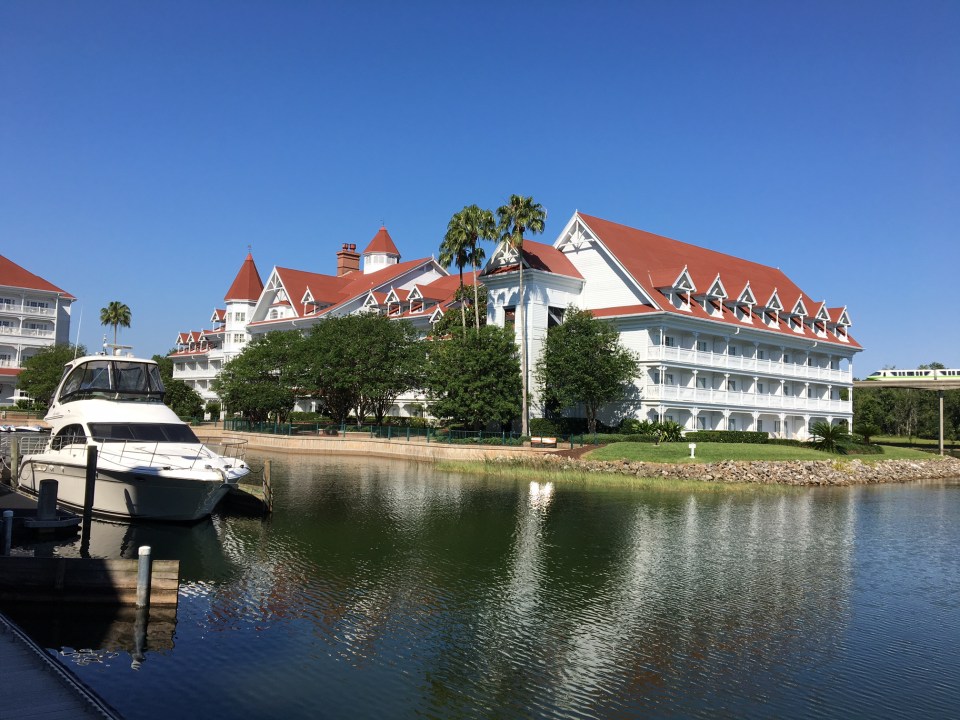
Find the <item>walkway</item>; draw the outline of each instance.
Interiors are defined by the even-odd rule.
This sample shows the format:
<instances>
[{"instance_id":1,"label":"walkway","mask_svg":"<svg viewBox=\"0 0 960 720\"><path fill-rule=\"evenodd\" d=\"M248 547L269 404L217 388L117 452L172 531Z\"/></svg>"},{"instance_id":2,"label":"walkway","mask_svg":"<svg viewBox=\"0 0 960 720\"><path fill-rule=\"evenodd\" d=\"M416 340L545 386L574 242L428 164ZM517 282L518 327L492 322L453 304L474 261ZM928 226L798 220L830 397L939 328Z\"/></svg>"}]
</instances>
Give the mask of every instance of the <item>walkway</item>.
<instances>
[{"instance_id":1,"label":"walkway","mask_svg":"<svg viewBox=\"0 0 960 720\"><path fill-rule=\"evenodd\" d=\"M121 716L109 707L71 673L25 635L19 628L0 613L0 720L49 720L83 718L120 720Z\"/></svg>"}]
</instances>

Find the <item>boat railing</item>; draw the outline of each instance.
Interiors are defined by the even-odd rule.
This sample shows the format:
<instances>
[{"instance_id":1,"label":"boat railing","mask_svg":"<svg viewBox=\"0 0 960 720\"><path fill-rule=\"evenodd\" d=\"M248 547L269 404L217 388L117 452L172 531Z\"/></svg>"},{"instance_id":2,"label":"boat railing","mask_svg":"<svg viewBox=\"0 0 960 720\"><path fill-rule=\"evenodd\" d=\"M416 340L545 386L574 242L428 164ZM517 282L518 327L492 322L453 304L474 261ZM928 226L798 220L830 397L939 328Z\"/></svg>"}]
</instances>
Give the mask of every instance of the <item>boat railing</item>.
<instances>
[{"instance_id":1,"label":"boat railing","mask_svg":"<svg viewBox=\"0 0 960 720\"><path fill-rule=\"evenodd\" d=\"M209 438L198 437L201 443L206 447L224 458L232 459L241 461L245 460L247 445L248 441L244 439L231 439Z\"/></svg>"},{"instance_id":2,"label":"boat railing","mask_svg":"<svg viewBox=\"0 0 960 720\"><path fill-rule=\"evenodd\" d=\"M209 457L210 452L228 459L244 461L246 440L207 443L200 439L201 444L196 446L196 452L189 452L170 453L170 443L130 440L101 440L94 438L99 446L98 454L100 458L121 464L135 461L150 465L157 464L157 455L162 456L163 466L172 469L191 469L199 462Z\"/></svg>"},{"instance_id":3,"label":"boat railing","mask_svg":"<svg viewBox=\"0 0 960 720\"><path fill-rule=\"evenodd\" d=\"M15 438L18 443L20 456L35 454L45 450L49 441L49 434L45 433L6 433L0 434L0 456L9 457L12 453L12 444Z\"/></svg>"}]
</instances>

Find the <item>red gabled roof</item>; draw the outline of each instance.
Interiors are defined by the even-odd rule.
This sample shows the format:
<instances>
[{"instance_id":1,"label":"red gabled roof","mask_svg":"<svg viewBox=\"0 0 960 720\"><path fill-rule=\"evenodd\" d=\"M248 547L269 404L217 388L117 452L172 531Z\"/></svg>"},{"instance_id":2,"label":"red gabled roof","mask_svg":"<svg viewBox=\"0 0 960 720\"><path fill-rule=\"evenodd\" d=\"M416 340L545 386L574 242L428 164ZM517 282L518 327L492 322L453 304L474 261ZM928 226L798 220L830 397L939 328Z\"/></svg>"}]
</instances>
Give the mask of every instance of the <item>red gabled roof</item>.
<instances>
[{"instance_id":1,"label":"red gabled roof","mask_svg":"<svg viewBox=\"0 0 960 720\"><path fill-rule=\"evenodd\" d=\"M701 317L741 326L745 324L724 306L720 318L705 312L695 301L688 312L672 306L655 284L678 268L686 267L698 289L694 296L707 292L718 277L726 288L743 288L748 282L756 298L769 298L776 290L781 299L788 298L795 303L789 307L795 307L797 300L809 301L810 297L778 269L580 213L579 217L602 242L650 297L655 299L664 311ZM780 322L776 330L785 334L802 335L807 333L794 332L786 323ZM860 347L851 337L845 345ZM768 325L754 325L772 330ZM804 303L809 306L815 304L811 301Z\"/></svg>"},{"instance_id":2,"label":"red gabled roof","mask_svg":"<svg viewBox=\"0 0 960 720\"><path fill-rule=\"evenodd\" d=\"M582 275L565 254L561 252L551 245L537 242L524 238L523 245L523 256L527 267L534 270L538 270L579 279L583 279ZM497 274L515 271L517 266L514 264L501 266L486 274Z\"/></svg>"},{"instance_id":3,"label":"red gabled roof","mask_svg":"<svg viewBox=\"0 0 960 720\"><path fill-rule=\"evenodd\" d=\"M0 286L47 291L62 294L66 299L75 300L74 296L40 277L32 273L0 254Z\"/></svg>"},{"instance_id":4,"label":"red gabled roof","mask_svg":"<svg viewBox=\"0 0 960 720\"><path fill-rule=\"evenodd\" d=\"M374 253L383 253L393 255L399 258L400 253L385 227L381 227L362 254L364 255Z\"/></svg>"},{"instance_id":5,"label":"red gabled roof","mask_svg":"<svg viewBox=\"0 0 960 720\"><path fill-rule=\"evenodd\" d=\"M256 302L259 298L264 286L257 269L251 253L248 254L231 286L224 298L225 302L234 301L241 301Z\"/></svg>"},{"instance_id":6,"label":"red gabled roof","mask_svg":"<svg viewBox=\"0 0 960 720\"><path fill-rule=\"evenodd\" d=\"M384 299L392 281L420 265L433 262L429 257L391 265L370 274L352 273L341 276L326 275L278 267L274 269L289 297L302 298L308 286L316 304L326 306L317 313L311 314L311 317L321 316L333 310L342 304L367 295L372 289L383 293ZM304 316L304 303L294 302L291 306L299 318ZM279 321L262 320L254 323L258 325L273 322L283 322Z\"/></svg>"}]
</instances>

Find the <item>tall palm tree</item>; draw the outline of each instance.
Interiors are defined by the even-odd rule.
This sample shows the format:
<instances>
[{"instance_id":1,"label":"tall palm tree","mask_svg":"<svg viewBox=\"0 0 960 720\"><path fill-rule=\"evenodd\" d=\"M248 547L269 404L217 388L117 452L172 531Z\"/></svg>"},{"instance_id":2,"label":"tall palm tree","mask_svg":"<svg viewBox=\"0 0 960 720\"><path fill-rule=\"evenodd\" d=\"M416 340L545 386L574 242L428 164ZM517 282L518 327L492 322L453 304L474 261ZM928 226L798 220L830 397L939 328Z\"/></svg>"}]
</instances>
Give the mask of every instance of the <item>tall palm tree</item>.
<instances>
[{"instance_id":1,"label":"tall palm tree","mask_svg":"<svg viewBox=\"0 0 960 720\"><path fill-rule=\"evenodd\" d=\"M474 309L476 329L479 333L479 296L477 284L477 271L485 259L485 252L479 245L480 240L495 240L497 231L495 220L492 212L474 204L466 207L451 217L441 249L440 261L443 265L456 261L460 272L460 294L462 299L463 291L463 267L469 264L473 269ZM464 329L466 325L465 313L461 304Z\"/></svg>"},{"instance_id":2,"label":"tall palm tree","mask_svg":"<svg viewBox=\"0 0 960 720\"><path fill-rule=\"evenodd\" d=\"M463 301L463 269L469 261L469 235L465 226L461 212L454 215L448 223L448 228L440 247L439 263L445 267L455 263L459 271L459 291L462 322L464 333L466 329L466 319Z\"/></svg>"},{"instance_id":3,"label":"tall palm tree","mask_svg":"<svg viewBox=\"0 0 960 720\"><path fill-rule=\"evenodd\" d=\"M108 306L101 309L100 314L100 321L103 326L112 325L114 330L114 345L117 345L117 337L118 327L122 326L129 329L131 321L131 310L127 305L117 301L111 301Z\"/></svg>"},{"instance_id":4,"label":"tall palm tree","mask_svg":"<svg viewBox=\"0 0 960 720\"><path fill-rule=\"evenodd\" d=\"M517 252L519 277L518 319L521 329L522 414L522 435L529 435L528 400L528 374L527 337L525 317L525 300L523 276L523 236L525 231L532 233L542 233L545 226L546 212L542 206L531 198L512 194L507 203L497 210L499 232L501 241L508 243Z\"/></svg>"}]
</instances>

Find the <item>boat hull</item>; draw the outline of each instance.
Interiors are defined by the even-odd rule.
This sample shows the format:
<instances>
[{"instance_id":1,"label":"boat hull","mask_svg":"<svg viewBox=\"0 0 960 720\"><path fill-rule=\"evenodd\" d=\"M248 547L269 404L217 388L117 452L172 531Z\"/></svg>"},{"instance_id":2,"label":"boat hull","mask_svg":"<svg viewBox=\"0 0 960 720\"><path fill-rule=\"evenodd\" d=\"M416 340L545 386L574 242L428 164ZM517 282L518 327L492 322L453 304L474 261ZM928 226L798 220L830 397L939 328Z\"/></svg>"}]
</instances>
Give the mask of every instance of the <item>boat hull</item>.
<instances>
[{"instance_id":1,"label":"boat hull","mask_svg":"<svg viewBox=\"0 0 960 720\"><path fill-rule=\"evenodd\" d=\"M209 515L228 491L229 487L236 484L238 477L226 477L217 471L209 470L174 473L153 468L111 469L98 467L95 485L92 512L99 517L120 520L138 519L177 522L188 522L201 519ZM86 466L39 454L24 459L20 473L20 488L30 493L38 495L41 480L46 479L58 480L58 505L83 512L86 486Z\"/></svg>"}]
</instances>

